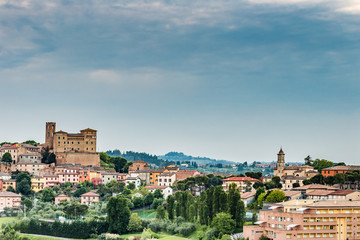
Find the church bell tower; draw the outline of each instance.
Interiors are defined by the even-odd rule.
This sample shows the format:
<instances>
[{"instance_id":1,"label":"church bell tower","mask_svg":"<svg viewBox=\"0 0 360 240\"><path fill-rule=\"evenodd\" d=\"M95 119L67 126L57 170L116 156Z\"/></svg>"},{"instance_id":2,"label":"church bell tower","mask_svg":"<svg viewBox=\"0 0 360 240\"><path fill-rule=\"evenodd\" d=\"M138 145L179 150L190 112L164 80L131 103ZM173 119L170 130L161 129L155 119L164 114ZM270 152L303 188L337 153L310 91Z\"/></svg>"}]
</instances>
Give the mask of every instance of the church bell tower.
<instances>
[{"instance_id":1,"label":"church bell tower","mask_svg":"<svg viewBox=\"0 0 360 240\"><path fill-rule=\"evenodd\" d=\"M278 154L276 155L278 155L277 164L277 169L279 170L283 170L285 167L285 155L282 149L283 148L281 148Z\"/></svg>"}]
</instances>

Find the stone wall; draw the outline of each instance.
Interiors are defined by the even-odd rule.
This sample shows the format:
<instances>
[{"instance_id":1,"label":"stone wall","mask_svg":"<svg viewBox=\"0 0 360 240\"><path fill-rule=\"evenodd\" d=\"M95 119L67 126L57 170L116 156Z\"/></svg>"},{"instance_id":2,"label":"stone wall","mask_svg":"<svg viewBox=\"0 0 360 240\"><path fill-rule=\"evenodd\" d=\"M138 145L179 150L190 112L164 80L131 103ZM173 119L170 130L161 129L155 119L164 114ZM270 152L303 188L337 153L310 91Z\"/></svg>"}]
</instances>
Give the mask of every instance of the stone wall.
<instances>
[{"instance_id":1,"label":"stone wall","mask_svg":"<svg viewBox=\"0 0 360 240\"><path fill-rule=\"evenodd\" d=\"M56 156L56 160L57 164L80 164L84 166L100 166L100 155L97 153L85 153L73 152L70 152L66 153L57 153Z\"/></svg>"}]
</instances>

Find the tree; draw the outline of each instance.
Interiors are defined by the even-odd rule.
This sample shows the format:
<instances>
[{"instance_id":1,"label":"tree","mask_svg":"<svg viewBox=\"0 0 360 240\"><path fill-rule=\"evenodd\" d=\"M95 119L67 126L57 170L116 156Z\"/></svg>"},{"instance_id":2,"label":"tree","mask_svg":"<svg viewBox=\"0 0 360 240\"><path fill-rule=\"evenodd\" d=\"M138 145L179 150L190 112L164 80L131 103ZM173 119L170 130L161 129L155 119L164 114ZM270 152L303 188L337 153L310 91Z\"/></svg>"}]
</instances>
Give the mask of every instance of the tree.
<instances>
[{"instance_id":1,"label":"tree","mask_svg":"<svg viewBox=\"0 0 360 240\"><path fill-rule=\"evenodd\" d=\"M134 203L134 208L139 208L144 206L144 202L143 197L135 197L132 199L133 205Z\"/></svg>"},{"instance_id":2,"label":"tree","mask_svg":"<svg viewBox=\"0 0 360 240\"><path fill-rule=\"evenodd\" d=\"M161 205L163 203L163 199L161 198L155 198L152 204L152 208L154 209L158 209L156 208Z\"/></svg>"},{"instance_id":3,"label":"tree","mask_svg":"<svg viewBox=\"0 0 360 240\"><path fill-rule=\"evenodd\" d=\"M73 203L66 205L63 210L65 214L72 217L81 216L85 215L86 214L88 210L88 206L83 204L81 204L77 202L73 202Z\"/></svg>"},{"instance_id":4,"label":"tree","mask_svg":"<svg viewBox=\"0 0 360 240\"><path fill-rule=\"evenodd\" d=\"M252 224L254 224L257 220L257 215L258 214L254 213L252 215Z\"/></svg>"},{"instance_id":5,"label":"tree","mask_svg":"<svg viewBox=\"0 0 360 240\"><path fill-rule=\"evenodd\" d=\"M262 182L258 181L254 183L253 186L254 189L257 189L261 187L264 187L264 184Z\"/></svg>"},{"instance_id":6,"label":"tree","mask_svg":"<svg viewBox=\"0 0 360 240\"><path fill-rule=\"evenodd\" d=\"M24 199L21 203L24 207L25 206L27 211L31 210L33 206L33 202L29 199L28 198Z\"/></svg>"},{"instance_id":7,"label":"tree","mask_svg":"<svg viewBox=\"0 0 360 240\"><path fill-rule=\"evenodd\" d=\"M86 188L82 187L78 189L74 192L73 196L75 197L79 197L83 194L87 192L88 192Z\"/></svg>"},{"instance_id":8,"label":"tree","mask_svg":"<svg viewBox=\"0 0 360 240\"><path fill-rule=\"evenodd\" d=\"M300 187L300 184L298 183L293 183L292 186L294 188Z\"/></svg>"},{"instance_id":9,"label":"tree","mask_svg":"<svg viewBox=\"0 0 360 240\"><path fill-rule=\"evenodd\" d=\"M126 198L125 198L120 195L116 196L118 197L110 197L106 208L107 210L107 221L109 225L109 232L121 234L126 233L128 224L130 219L131 212L128 206Z\"/></svg>"},{"instance_id":10,"label":"tree","mask_svg":"<svg viewBox=\"0 0 360 240\"><path fill-rule=\"evenodd\" d=\"M248 177L255 178L256 179L260 179L262 177L262 173L260 172L247 172L244 174Z\"/></svg>"},{"instance_id":11,"label":"tree","mask_svg":"<svg viewBox=\"0 0 360 240\"><path fill-rule=\"evenodd\" d=\"M127 188L131 190L134 190L136 188L135 184L131 182L131 183L128 184Z\"/></svg>"},{"instance_id":12,"label":"tree","mask_svg":"<svg viewBox=\"0 0 360 240\"><path fill-rule=\"evenodd\" d=\"M265 201L268 202L274 202L272 203L278 202L282 202L286 200L286 197L284 192L280 190L275 190L273 191L267 196Z\"/></svg>"},{"instance_id":13,"label":"tree","mask_svg":"<svg viewBox=\"0 0 360 240\"><path fill-rule=\"evenodd\" d=\"M7 152L3 154L1 161L4 162L8 163L12 163L12 158L10 153Z\"/></svg>"},{"instance_id":14,"label":"tree","mask_svg":"<svg viewBox=\"0 0 360 240\"><path fill-rule=\"evenodd\" d=\"M324 181L326 184L331 186L334 185L335 178L333 177L335 176L329 176L325 178Z\"/></svg>"},{"instance_id":15,"label":"tree","mask_svg":"<svg viewBox=\"0 0 360 240\"><path fill-rule=\"evenodd\" d=\"M28 140L22 143L27 144L29 144L34 146L38 146L39 144L39 143L33 140Z\"/></svg>"},{"instance_id":16,"label":"tree","mask_svg":"<svg viewBox=\"0 0 360 240\"><path fill-rule=\"evenodd\" d=\"M305 163L305 165L313 166L312 165L313 160L312 160L310 155L308 155L305 159L304 157Z\"/></svg>"},{"instance_id":17,"label":"tree","mask_svg":"<svg viewBox=\"0 0 360 240\"><path fill-rule=\"evenodd\" d=\"M22 193L20 194L25 195L27 196L31 194L31 186L26 179L24 179L18 183L16 189L17 193Z\"/></svg>"},{"instance_id":18,"label":"tree","mask_svg":"<svg viewBox=\"0 0 360 240\"><path fill-rule=\"evenodd\" d=\"M45 188L42 192L42 194L41 201L46 202L53 202L55 198L55 194L53 190L50 188Z\"/></svg>"},{"instance_id":19,"label":"tree","mask_svg":"<svg viewBox=\"0 0 360 240\"><path fill-rule=\"evenodd\" d=\"M221 234L229 234L233 233L234 230L236 225L235 221L230 214L226 213L217 213L212 222L212 226L216 228Z\"/></svg>"},{"instance_id":20,"label":"tree","mask_svg":"<svg viewBox=\"0 0 360 240\"><path fill-rule=\"evenodd\" d=\"M154 193L154 198L163 198L163 195L160 189L156 189Z\"/></svg>"},{"instance_id":21,"label":"tree","mask_svg":"<svg viewBox=\"0 0 360 240\"><path fill-rule=\"evenodd\" d=\"M313 184L323 184L325 183L324 178L325 177L321 174L318 174L314 176L310 179L310 182Z\"/></svg>"},{"instance_id":22,"label":"tree","mask_svg":"<svg viewBox=\"0 0 360 240\"><path fill-rule=\"evenodd\" d=\"M321 159L315 159L313 162L312 167L313 165L314 169L318 170L320 173L322 169L334 166L334 163L330 161L323 159L319 160Z\"/></svg>"},{"instance_id":23,"label":"tree","mask_svg":"<svg viewBox=\"0 0 360 240\"><path fill-rule=\"evenodd\" d=\"M166 209L168 213L168 218L171 220L173 220L174 216L174 203L175 201L173 196L171 195L169 195L167 199Z\"/></svg>"},{"instance_id":24,"label":"tree","mask_svg":"<svg viewBox=\"0 0 360 240\"><path fill-rule=\"evenodd\" d=\"M257 203L260 208L264 207L263 206L263 203L267 194L265 192L263 193L262 193L258 196Z\"/></svg>"},{"instance_id":25,"label":"tree","mask_svg":"<svg viewBox=\"0 0 360 240\"><path fill-rule=\"evenodd\" d=\"M12 186L8 186L6 190L6 191L10 192L14 192L15 193L16 192L14 188Z\"/></svg>"},{"instance_id":26,"label":"tree","mask_svg":"<svg viewBox=\"0 0 360 240\"><path fill-rule=\"evenodd\" d=\"M166 212L164 207L162 206L158 206L156 210L156 218L159 219L165 219L165 216Z\"/></svg>"},{"instance_id":27,"label":"tree","mask_svg":"<svg viewBox=\"0 0 360 240\"><path fill-rule=\"evenodd\" d=\"M46 149L45 147L45 151L42 154L42 163L48 164L55 163L56 163L56 157L55 153L51 152L50 151L49 147L47 147Z\"/></svg>"},{"instance_id":28,"label":"tree","mask_svg":"<svg viewBox=\"0 0 360 240\"><path fill-rule=\"evenodd\" d=\"M150 192L145 196L144 201L144 205L146 206L151 205L154 199L154 195Z\"/></svg>"},{"instance_id":29,"label":"tree","mask_svg":"<svg viewBox=\"0 0 360 240\"><path fill-rule=\"evenodd\" d=\"M137 213L132 213L130 218L128 226L127 225L127 230L130 232L137 232L141 231L143 227L142 224L142 220L138 215Z\"/></svg>"}]
</instances>

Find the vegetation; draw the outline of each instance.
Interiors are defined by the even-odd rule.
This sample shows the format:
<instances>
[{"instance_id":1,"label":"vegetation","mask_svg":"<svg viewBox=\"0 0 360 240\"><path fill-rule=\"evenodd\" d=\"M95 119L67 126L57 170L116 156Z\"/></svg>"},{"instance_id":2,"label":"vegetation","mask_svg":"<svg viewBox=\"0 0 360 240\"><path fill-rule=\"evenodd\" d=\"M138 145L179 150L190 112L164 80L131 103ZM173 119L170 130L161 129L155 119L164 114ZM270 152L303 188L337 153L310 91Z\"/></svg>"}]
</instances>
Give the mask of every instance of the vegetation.
<instances>
[{"instance_id":1,"label":"vegetation","mask_svg":"<svg viewBox=\"0 0 360 240\"><path fill-rule=\"evenodd\" d=\"M10 153L7 152L3 154L1 161L4 162L8 163L12 163L12 158Z\"/></svg>"}]
</instances>

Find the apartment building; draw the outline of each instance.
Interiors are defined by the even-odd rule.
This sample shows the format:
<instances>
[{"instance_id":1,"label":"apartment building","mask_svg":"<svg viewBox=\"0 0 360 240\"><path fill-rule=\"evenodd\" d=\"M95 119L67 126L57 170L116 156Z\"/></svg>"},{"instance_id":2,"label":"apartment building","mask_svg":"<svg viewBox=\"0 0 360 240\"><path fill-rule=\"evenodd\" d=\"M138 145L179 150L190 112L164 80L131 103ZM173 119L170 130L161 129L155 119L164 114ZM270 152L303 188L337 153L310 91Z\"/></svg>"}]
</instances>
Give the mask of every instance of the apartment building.
<instances>
[{"instance_id":1,"label":"apartment building","mask_svg":"<svg viewBox=\"0 0 360 240\"><path fill-rule=\"evenodd\" d=\"M252 184L260 180L248 177L231 177L223 180L223 185L222 185L224 190L226 191L228 190L230 185L234 183L235 183L238 188L239 188L241 192L245 192L247 187L247 183L250 182L252 187Z\"/></svg>"},{"instance_id":2,"label":"apartment building","mask_svg":"<svg viewBox=\"0 0 360 240\"><path fill-rule=\"evenodd\" d=\"M13 208L14 207L20 207L21 201L21 195L11 192L0 192L0 210L4 210L5 207Z\"/></svg>"},{"instance_id":3,"label":"apartment building","mask_svg":"<svg viewBox=\"0 0 360 240\"><path fill-rule=\"evenodd\" d=\"M260 211L259 216L259 221L256 222L257 226L244 226L244 237L250 240L257 240L263 235L272 240L277 239L281 240L286 239L314 239L341 240L360 239L360 201L335 201L296 200L274 205L267 210Z\"/></svg>"},{"instance_id":4,"label":"apartment building","mask_svg":"<svg viewBox=\"0 0 360 240\"><path fill-rule=\"evenodd\" d=\"M83 194L79 197L81 197L81 204L85 204L89 206L90 205L95 202L99 202L100 200L100 195L92 192L88 192L88 193Z\"/></svg>"},{"instance_id":5,"label":"apartment building","mask_svg":"<svg viewBox=\"0 0 360 240\"><path fill-rule=\"evenodd\" d=\"M174 184L176 180L176 173L172 172L163 172L165 173L161 173L158 177L158 186L170 186Z\"/></svg>"}]
</instances>

